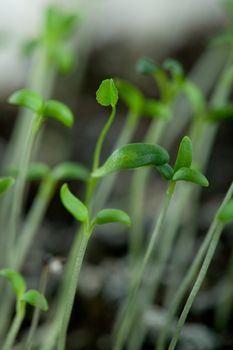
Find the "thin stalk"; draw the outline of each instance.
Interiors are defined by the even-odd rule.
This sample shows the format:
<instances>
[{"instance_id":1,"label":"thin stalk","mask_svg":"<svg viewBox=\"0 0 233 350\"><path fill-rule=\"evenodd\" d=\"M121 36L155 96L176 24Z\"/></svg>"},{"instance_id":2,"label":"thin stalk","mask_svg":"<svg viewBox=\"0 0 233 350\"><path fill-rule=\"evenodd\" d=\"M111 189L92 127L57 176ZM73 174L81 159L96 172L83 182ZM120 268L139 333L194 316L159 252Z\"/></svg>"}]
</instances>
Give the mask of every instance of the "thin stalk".
<instances>
[{"instance_id":1,"label":"thin stalk","mask_svg":"<svg viewBox=\"0 0 233 350\"><path fill-rule=\"evenodd\" d=\"M58 350L65 350L66 336L69 322L72 310L76 292L77 287L81 268L86 250L87 245L89 238L89 233L87 233L83 232L82 235L79 248L77 252L76 258L75 265L73 266L71 279L69 285L69 286L66 297L66 301L65 312L62 319L59 337L58 348Z\"/></svg>"},{"instance_id":2,"label":"thin stalk","mask_svg":"<svg viewBox=\"0 0 233 350\"><path fill-rule=\"evenodd\" d=\"M165 325L161 333L160 333L157 345L156 350L164 350L166 341L167 334L171 326L174 317L181 304L187 290L197 274L206 253L210 246L211 242L213 239L214 235L218 230L219 225L217 219L219 213L224 206L229 200L232 196L233 192L233 183L230 187L223 201L217 212L213 221L209 229L203 242L200 247L196 256L192 264L186 274L180 286L172 300L171 304L170 304L165 322Z\"/></svg>"},{"instance_id":3,"label":"thin stalk","mask_svg":"<svg viewBox=\"0 0 233 350\"><path fill-rule=\"evenodd\" d=\"M156 224L147 247L143 260L140 264L134 275L130 291L126 301L123 306L116 324L116 330L115 328L116 335L115 342L112 350L121 350L123 347L127 336L132 325L133 318L135 311L135 303L137 303L139 289L143 279L144 274L146 270L148 263L157 244L165 219L167 212L175 187L175 183L171 182L168 188L165 199L163 204Z\"/></svg>"},{"instance_id":4,"label":"thin stalk","mask_svg":"<svg viewBox=\"0 0 233 350\"><path fill-rule=\"evenodd\" d=\"M137 259L141 254L143 246L144 237L143 236L143 228L144 224L143 215L145 189L150 172L149 167L144 169L140 169L134 173L130 192L130 211L132 219L132 224L130 238L130 254L131 262L134 266L134 264ZM144 143L158 143L164 130L166 126L167 122L161 119L154 119L152 122L144 139Z\"/></svg>"},{"instance_id":5,"label":"thin stalk","mask_svg":"<svg viewBox=\"0 0 233 350\"><path fill-rule=\"evenodd\" d=\"M16 252L15 253L16 259L15 264L19 270L23 264L29 249L33 241L39 227L42 221L50 200L54 193L55 189L56 181L52 177L48 176L42 182L40 186L39 191L26 218L26 220L23 227L22 232L15 247Z\"/></svg>"},{"instance_id":6,"label":"thin stalk","mask_svg":"<svg viewBox=\"0 0 233 350\"><path fill-rule=\"evenodd\" d=\"M32 320L30 328L26 342L25 346L26 350L31 350L33 345L33 340L38 324L41 312L42 311L38 308L35 308L33 314ZM42 272L40 280L40 284L39 289L40 293L44 295L45 293L48 279L49 269L48 265L46 264L43 269Z\"/></svg>"},{"instance_id":7,"label":"thin stalk","mask_svg":"<svg viewBox=\"0 0 233 350\"><path fill-rule=\"evenodd\" d=\"M223 224L219 223L216 227L214 231L212 239L205 258L197 278L195 283L187 300L180 317L177 325L175 333L170 343L168 350L174 350L186 319L195 299L201 287L206 275L208 271L208 269L213 257L219 241L223 228Z\"/></svg>"},{"instance_id":8,"label":"thin stalk","mask_svg":"<svg viewBox=\"0 0 233 350\"><path fill-rule=\"evenodd\" d=\"M3 345L2 350L11 350L15 341L15 340L20 328L25 315L25 304L21 302L18 302L17 305L17 309L16 314L9 331L6 337L5 343Z\"/></svg>"}]
</instances>

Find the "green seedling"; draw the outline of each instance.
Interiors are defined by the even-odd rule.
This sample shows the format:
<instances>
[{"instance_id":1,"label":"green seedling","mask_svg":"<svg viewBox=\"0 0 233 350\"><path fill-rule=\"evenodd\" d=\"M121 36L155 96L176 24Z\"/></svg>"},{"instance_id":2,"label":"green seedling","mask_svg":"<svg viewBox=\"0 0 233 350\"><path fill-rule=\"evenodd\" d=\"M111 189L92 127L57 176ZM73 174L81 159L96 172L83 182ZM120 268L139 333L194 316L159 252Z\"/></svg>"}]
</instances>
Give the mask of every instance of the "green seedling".
<instances>
[{"instance_id":1,"label":"green seedling","mask_svg":"<svg viewBox=\"0 0 233 350\"><path fill-rule=\"evenodd\" d=\"M4 350L8 350L12 349L15 340L20 328L25 316L26 309L26 305L28 304L43 311L48 311L48 304L45 298L42 294L37 291L32 289L30 290L26 290L27 287L24 278L17 272L11 269L2 269L0 272L0 276L6 278L10 283L15 293L16 297L16 314L2 348Z\"/></svg>"},{"instance_id":2,"label":"green seedling","mask_svg":"<svg viewBox=\"0 0 233 350\"><path fill-rule=\"evenodd\" d=\"M65 349L66 335L70 318L75 296L76 290L78 284L80 272L89 239L91 236L96 225L101 225L111 223L119 223L127 225L130 225L131 221L129 217L126 213L121 210L111 209L105 209L97 213L93 219L90 219L90 214L89 214L87 206L75 196L71 192L66 184L64 184L61 189L60 193L62 202L64 206L71 215L78 221L82 223L84 229L81 235L78 250L76 253L76 259L75 263L72 267L72 272L66 296L64 311L61 322L59 338L58 349L63 350Z\"/></svg>"},{"instance_id":3,"label":"green seedling","mask_svg":"<svg viewBox=\"0 0 233 350\"><path fill-rule=\"evenodd\" d=\"M9 103L22 107L28 108L36 114L35 122L34 122L36 126L35 131L37 131L41 124L42 120L46 117L48 117L56 119L63 124L68 127L72 127L74 120L73 114L69 108L64 104L58 101L51 100L44 102L41 96L35 92L25 89L23 89L18 91L11 95L8 99Z\"/></svg>"},{"instance_id":4,"label":"green seedling","mask_svg":"<svg viewBox=\"0 0 233 350\"><path fill-rule=\"evenodd\" d=\"M7 177L1 177L0 180L0 194L4 193L6 191L11 187L13 186L15 182L14 178L10 176L5 176Z\"/></svg>"},{"instance_id":5,"label":"green seedling","mask_svg":"<svg viewBox=\"0 0 233 350\"><path fill-rule=\"evenodd\" d=\"M192 158L192 146L191 141L186 135L181 141L177 155L175 165L173 171L170 166L165 168L164 173L169 177L169 173L171 174L171 178L168 178L169 183L164 202L161 208L160 213L148 244L142 262L141 261L135 273L135 277L132 282L131 291L128 296L120 319L117 320L116 338L114 348L114 350L118 350L122 349L138 311L137 302L138 295L145 271L156 247L161 234L169 206L173 195L177 180L176 181L176 176L182 169L191 170ZM190 181L200 185L200 178L206 180L201 184L205 186L208 185L208 180L201 173L197 172L197 177L184 176L183 181ZM159 170L163 169L163 164L161 164Z\"/></svg>"}]
</instances>

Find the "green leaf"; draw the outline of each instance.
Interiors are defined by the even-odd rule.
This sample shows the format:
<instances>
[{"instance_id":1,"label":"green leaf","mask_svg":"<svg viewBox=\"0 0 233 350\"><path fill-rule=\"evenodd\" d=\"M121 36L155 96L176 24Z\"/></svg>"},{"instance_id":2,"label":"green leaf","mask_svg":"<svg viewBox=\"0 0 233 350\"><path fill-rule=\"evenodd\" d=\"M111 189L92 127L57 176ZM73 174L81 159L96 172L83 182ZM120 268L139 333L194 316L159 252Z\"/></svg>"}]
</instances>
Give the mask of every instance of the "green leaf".
<instances>
[{"instance_id":1,"label":"green leaf","mask_svg":"<svg viewBox=\"0 0 233 350\"><path fill-rule=\"evenodd\" d=\"M40 95L33 91L25 89L23 89L17 91L10 96L8 100L9 103L13 104L18 106L25 107L37 113L37 114L41 114L44 104L42 97Z\"/></svg>"},{"instance_id":2,"label":"green leaf","mask_svg":"<svg viewBox=\"0 0 233 350\"><path fill-rule=\"evenodd\" d=\"M101 225L111 223L119 223L130 226L131 224L131 220L127 213L123 212L125 211L114 209L104 209L97 213L97 214L94 220L92 221L96 224Z\"/></svg>"},{"instance_id":3,"label":"green leaf","mask_svg":"<svg viewBox=\"0 0 233 350\"><path fill-rule=\"evenodd\" d=\"M190 168L190 167L192 163L192 143L189 137L187 136L185 136L182 140L180 144L178 152L174 169L175 172L181 168Z\"/></svg>"},{"instance_id":4,"label":"green leaf","mask_svg":"<svg viewBox=\"0 0 233 350\"><path fill-rule=\"evenodd\" d=\"M136 65L136 69L139 73L147 75L148 74L153 74L157 71L160 70L160 67L154 63L151 59L146 58L143 58L139 59Z\"/></svg>"},{"instance_id":5,"label":"green leaf","mask_svg":"<svg viewBox=\"0 0 233 350\"><path fill-rule=\"evenodd\" d=\"M88 212L87 208L77 197L73 195L69 189L67 184L64 184L61 188L60 194L61 200L64 206L67 210L77 221L84 222L88 222Z\"/></svg>"},{"instance_id":6,"label":"green leaf","mask_svg":"<svg viewBox=\"0 0 233 350\"><path fill-rule=\"evenodd\" d=\"M203 174L196 170L189 168L181 168L174 174L173 179L175 181L186 181L194 183L200 185L204 187L208 187L209 183L207 179Z\"/></svg>"},{"instance_id":7,"label":"green leaf","mask_svg":"<svg viewBox=\"0 0 233 350\"><path fill-rule=\"evenodd\" d=\"M228 104L224 106L216 108L210 109L207 114L207 120L213 122L219 122L223 120L228 120L233 119L233 104Z\"/></svg>"},{"instance_id":8,"label":"green leaf","mask_svg":"<svg viewBox=\"0 0 233 350\"><path fill-rule=\"evenodd\" d=\"M189 100L195 113L197 114L205 111L205 99L203 94L200 88L198 88L195 84L188 80L186 80L183 85L182 88L183 92L185 93Z\"/></svg>"},{"instance_id":9,"label":"green leaf","mask_svg":"<svg viewBox=\"0 0 233 350\"><path fill-rule=\"evenodd\" d=\"M139 143L135 143L133 144L129 144L122 147L113 152L111 156L107 160L102 167L99 168L91 174L94 177L101 177L117 171L123 170L132 169L145 166L152 165L156 166L166 164L169 160L169 155L165 149L158 145Z\"/></svg>"},{"instance_id":10,"label":"green leaf","mask_svg":"<svg viewBox=\"0 0 233 350\"><path fill-rule=\"evenodd\" d=\"M42 163L31 163L29 166L27 174L27 178L30 180L38 180L42 179L49 174L50 170L48 166L46 164Z\"/></svg>"},{"instance_id":11,"label":"green leaf","mask_svg":"<svg viewBox=\"0 0 233 350\"><path fill-rule=\"evenodd\" d=\"M129 109L130 110L137 114L140 114L144 103L144 97L140 90L138 89L133 85L126 81L120 79L116 79L118 80L115 80L116 86L117 87L120 98L121 99L122 99Z\"/></svg>"},{"instance_id":12,"label":"green leaf","mask_svg":"<svg viewBox=\"0 0 233 350\"><path fill-rule=\"evenodd\" d=\"M72 127L74 121L74 117L72 111L64 104L58 101L53 100L49 100L46 104L44 110L44 116L50 117L56 119L66 126L68 127Z\"/></svg>"},{"instance_id":13,"label":"green leaf","mask_svg":"<svg viewBox=\"0 0 233 350\"><path fill-rule=\"evenodd\" d=\"M150 99L148 99L144 101L143 109L142 110L142 114L146 115L146 116L163 118L164 119L168 120L171 116L172 112L171 113L171 108L166 104Z\"/></svg>"},{"instance_id":14,"label":"green leaf","mask_svg":"<svg viewBox=\"0 0 233 350\"><path fill-rule=\"evenodd\" d=\"M174 172L174 169L168 164L163 164L165 165L157 166L156 169L158 170L161 175L162 176L167 180L171 180L173 176Z\"/></svg>"},{"instance_id":15,"label":"green leaf","mask_svg":"<svg viewBox=\"0 0 233 350\"><path fill-rule=\"evenodd\" d=\"M61 164L55 167L55 168L52 172L52 176L58 181L66 179L76 179L84 181L88 181L90 174L86 167L80 164L76 163L69 162L65 162Z\"/></svg>"},{"instance_id":16,"label":"green leaf","mask_svg":"<svg viewBox=\"0 0 233 350\"><path fill-rule=\"evenodd\" d=\"M46 298L39 292L33 289L26 291L20 298L20 301L24 301L24 302L33 306L43 311L47 311L48 309L48 304Z\"/></svg>"},{"instance_id":17,"label":"green leaf","mask_svg":"<svg viewBox=\"0 0 233 350\"><path fill-rule=\"evenodd\" d=\"M15 292L17 297L19 297L25 292L26 288L26 283L23 277L17 272L11 269L5 268L7 269L4 269L0 270L0 276L2 276L6 278L11 284Z\"/></svg>"},{"instance_id":18,"label":"green leaf","mask_svg":"<svg viewBox=\"0 0 233 350\"><path fill-rule=\"evenodd\" d=\"M63 45L59 45L61 46L57 47L54 53L53 57L56 63L60 73L65 74L69 73L74 66L75 58L73 51Z\"/></svg>"},{"instance_id":19,"label":"green leaf","mask_svg":"<svg viewBox=\"0 0 233 350\"><path fill-rule=\"evenodd\" d=\"M226 203L222 209L220 211L218 215L218 219L223 223L227 223L231 221L233 221L233 199L232 199L227 203Z\"/></svg>"},{"instance_id":20,"label":"green leaf","mask_svg":"<svg viewBox=\"0 0 233 350\"><path fill-rule=\"evenodd\" d=\"M1 177L0 180L0 194L8 190L15 182L14 178L9 176L5 176L7 177Z\"/></svg>"},{"instance_id":21,"label":"green leaf","mask_svg":"<svg viewBox=\"0 0 233 350\"><path fill-rule=\"evenodd\" d=\"M112 107L116 106L118 99L118 91L113 80L114 79L105 79L107 80L103 80L98 89L96 93L96 99L99 104L103 106L112 106Z\"/></svg>"},{"instance_id":22,"label":"green leaf","mask_svg":"<svg viewBox=\"0 0 233 350\"><path fill-rule=\"evenodd\" d=\"M167 58L163 63L163 68L171 73L174 78L179 78L184 76L184 71L182 65L177 61L171 58Z\"/></svg>"}]
</instances>

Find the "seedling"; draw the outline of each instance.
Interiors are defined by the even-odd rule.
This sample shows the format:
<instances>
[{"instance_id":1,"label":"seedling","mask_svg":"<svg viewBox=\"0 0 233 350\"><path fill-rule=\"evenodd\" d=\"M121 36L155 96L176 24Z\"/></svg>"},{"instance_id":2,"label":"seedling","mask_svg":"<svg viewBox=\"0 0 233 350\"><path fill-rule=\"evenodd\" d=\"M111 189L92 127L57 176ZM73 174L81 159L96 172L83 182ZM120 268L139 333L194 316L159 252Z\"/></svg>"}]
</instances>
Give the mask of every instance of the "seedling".
<instances>
[{"instance_id":1,"label":"seedling","mask_svg":"<svg viewBox=\"0 0 233 350\"><path fill-rule=\"evenodd\" d=\"M124 211L115 209L105 209L97 213L97 215L92 219L90 219L90 214L86 205L70 192L67 184L64 184L61 189L60 196L61 194L61 200L64 206L67 210L75 219L83 224L83 230L79 247L78 251L76 253L76 259L75 264L72 268L71 280L68 287L65 304L64 311L61 322L59 339L58 348L60 350L64 350L65 348L66 335L73 305L81 268L89 239L91 236L96 225L101 225L111 223L120 223L126 225L130 225L131 222L129 217Z\"/></svg>"},{"instance_id":2,"label":"seedling","mask_svg":"<svg viewBox=\"0 0 233 350\"><path fill-rule=\"evenodd\" d=\"M4 350L8 350L12 349L14 343L19 330L25 316L26 306L28 304L43 311L48 311L48 306L47 302L45 298L42 294L37 291L33 289L27 290L26 283L23 277L17 272L13 270L9 269L0 270L0 276L6 278L10 283L15 293L16 297L16 314L6 338L4 344L2 348Z\"/></svg>"}]
</instances>

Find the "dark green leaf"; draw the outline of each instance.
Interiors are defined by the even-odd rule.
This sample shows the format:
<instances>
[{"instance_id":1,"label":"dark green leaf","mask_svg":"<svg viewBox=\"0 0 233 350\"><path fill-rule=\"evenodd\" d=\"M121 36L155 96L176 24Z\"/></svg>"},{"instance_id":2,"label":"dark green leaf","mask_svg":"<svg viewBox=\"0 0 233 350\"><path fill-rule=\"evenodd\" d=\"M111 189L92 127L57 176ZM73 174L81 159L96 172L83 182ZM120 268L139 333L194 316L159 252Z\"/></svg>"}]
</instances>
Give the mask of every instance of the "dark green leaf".
<instances>
[{"instance_id":1,"label":"dark green leaf","mask_svg":"<svg viewBox=\"0 0 233 350\"><path fill-rule=\"evenodd\" d=\"M139 73L144 74L152 74L154 73L158 70L160 70L160 67L154 63L151 59L146 58L143 58L139 59L136 65L136 69Z\"/></svg>"},{"instance_id":2,"label":"dark green leaf","mask_svg":"<svg viewBox=\"0 0 233 350\"><path fill-rule=\"evenodd\" d=\"M43 311L47 311L48 309L48 304L46 299L42 294L35 290L31 289L24 293L20 298L20 300L37 308Z\"/></svg>"},{"instance_id":3,"label":"dark green leaf","mask_svg":"<svg viewBox=\"0 0 233 350\"><path fill-rule=\"evenodd\" d=\"M25 107L39 114L42 112L44 104L42 97L40 95L33 91L25 89L23 89L17 91L10 96L8 100L9 103L13 104L18 106Z\"/></svg>"},{"instance_id":4,"label":"dark green leaf","mask_svg":"<svg viewBox=\"0 0 233 350\"><path fill-rule=\"evenodd\" d=\"M94 220L93 220L95 224L101 225L109 223L119 223L127 225L131 225L131 221L129 216L128 215L128 214L121 210L113 209L104 209L97 213L97 214Z\"/></svg>"},{"instance_id":5,"label":"dark green leaf","mask_svg":"<svg viewBox=\"0 0 233 350\"><path fill-rule=\"evenodd\" d=\"M206 187L208 187L209 183L207 179L203 174L196 170L189 168L181 168L174 174L173 179L175 181L186 181L190 182Z\"/></svg>"},{"instance_id":6,"label":"dark green leaf","mask_svg":"<svg viewBox=\"0 0 233 350\"><path fill-rule=\"evenodd\" d=\"M189 137L187 136L185 136L182 140L180 144L175 164L174 169L175 172L181 168L188 168L191 166L192 162L192 143Z\"/></svg>"},{"instance_id":7,"label":"dark green leaf","mask_svg":"<svg viewBox=\"0 0 233 350\"><path fill-rule=\"evenodd\" d=\"M26 283L23 277L17 272L11 269L5 268L7 269L4 269L0 270L0 276L2 276L6 278L11 284L15 292L17 297L19 297L25 292L26 288Z\"/></svg>"},{"instance_id":8,"label":"dark green leaf","mask_svg":"<svg viewBox=\"0 0 233 350\"><path fill-rule=\"evenodd\" d=\"M168 119L171 117L171 112L172 114L170 107L166 104L150 99L146 100L145 100L143 105L142 114L146 115L146 116L162 118L167 120Z\"/></svg>"},{"instance_id":9,"label":"dark green leaf","mask_svg":"<svg viewBox=\"0 0 233 350\"><path fill-rule=\"evenodd\" d=\"M46 176L47 176L50 171L49 167L46 164L42 163L31 163L28 169L27 176L28 179L33 181L34 180L38 180L42 179Z\"/></svg>"},{"instance_id":10,"label":"dark green leaf","mask_svg":"<svg viewBox=\"0 0 233 350\"><path fill-rule=\"evenodd\" d=\"M168 164L164 164L166 165L157 166L156 168L163 177L167 180L171 180L173 176L174 172L174 169Z\"/></svg>"},{"instance_id":11,"label":"dark green leaf","mask_svg":"<svg viewBox=\"0 0 233 350\"><path fill-rule=\"evenodd\" d=\"M49 100L46 104L44 110L44 116L50 117L56 119L66 126L68 127L72 127L74 121L74 117L72 111L64 104L58 101L53 100Z\"/></svg>"},{"instance_id":12,"label":"dark green leaf","mask_svg":"<svg viewBox=\"0 0 233 350\"><path fill-rule=\"evenodd\" d=\"M232 199L227 203L226 203L222 209L220 211L218 217L219 220L224 223L229 223L227 222L233 221L233 199Z\"/></svg>"},{"instance_id":13,"label":"dark green leaf","mask_svg":"<svg viewBox=\"0 0 233 350\"><path fill-rule=\"evenodd\" d=\"M135 87L135 86L131 84L126 81L120 79L116 79L115 82L119 93L120 99L122 99L129 109L130 110L137 114L141 113L143 102L144 104L144 99L143 95L140 90Z\"/></svg>"},{"instance_id":14,"label":"dark green leaf","mask_svg":"<svg viewBox=\"0 0 233 350\"><path fill-rule=\"evenodd\" d=\"M87 169L87 168L80 164L76 163L69 162L65 162L56 166L52 173L52 175L55 179L60 180L71 179L75 179L85 181L87 181L90 175L88 170Z\"/></svg>"},{"instance_id":15,"label":"dark green leaf","mask_svg":"<svg viewBox=\"0 0 233 350\"><path fill-rule=\"evenodd\" d=\"M5 177L1 177L0 180L0 194L6 191L13 185L15 181L13 177L7 176Z\"/></svg>"},{"instance_id":16,"label":"dark green leaf","mask_svg":"<svg viewBox=\"0 0 233 350\"><path fill-rule=\"evenodd\" d=\"M229 104L222 107L214 108L209 110L207 116L207 120L211 121L212 122L218 122L224 120L228 120L233 119L233 104Z\"/></svg>"},{"instance_id":17,"label":"dark green leaf","mask_svg":"<svg viewBox=\"0 0 233 350\"><path fill-rule=\"evenodd\" d=\"M64 184L61 189L60 194L61 200L64 206L71 215L77 220L81 222L87 222L88 220L88 211L85 205L76 197L71 193L67 185L68 184Z\"/></svg>"},{"instance_id":18,"label":"dark green leaf","mask_svg":"<svg viewBox=\"0 0 233 350\"><path fill-rule=\"evenodd\" d=\"M138 143L129 144L122 147L113 152L113 153L107 160L104 165L95 171L92 175L94 177L101 177L109 174L110 173L122 170L132 169L145 166L152 165L156 166L166 164L169 160L169 155L165 149L158 145Z\"/></svg>"},{"instance_id":19,"label":"dark green leaf","mask_svg":"<svg viewBox=\"0 0 233 350\"><path fill-rule=\"evenodd\" d=\"M96 99L99 104L103 106L112 106L112 107L116 106L118 99L118 91L113 80L114 79L105 79L107 80L103 80L98 89L96 93Z\"/></svg>"}]
</instances>

